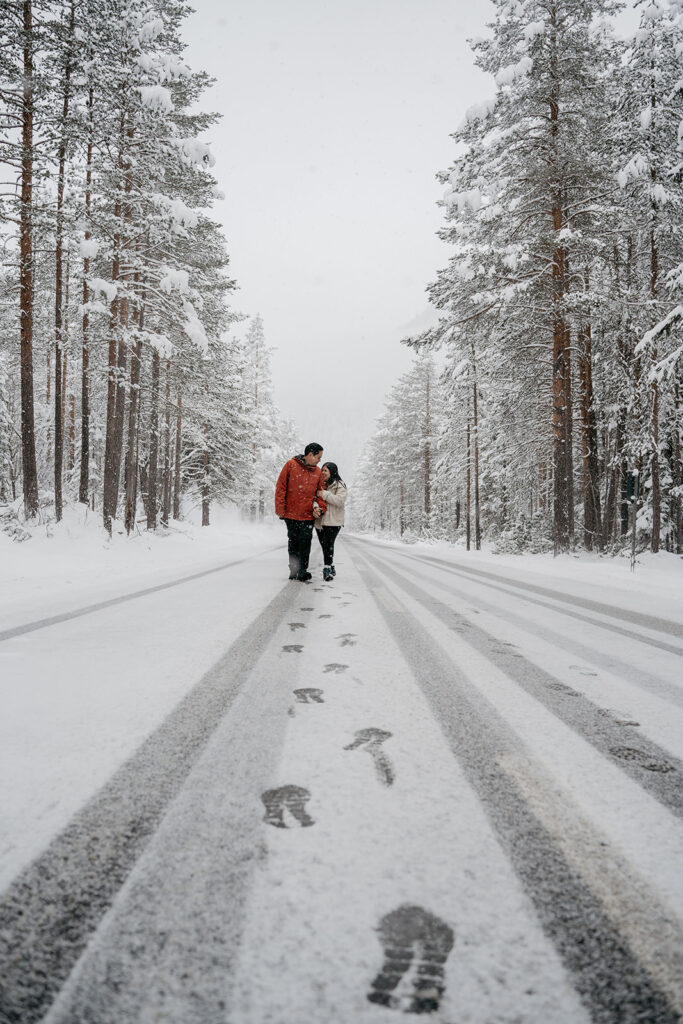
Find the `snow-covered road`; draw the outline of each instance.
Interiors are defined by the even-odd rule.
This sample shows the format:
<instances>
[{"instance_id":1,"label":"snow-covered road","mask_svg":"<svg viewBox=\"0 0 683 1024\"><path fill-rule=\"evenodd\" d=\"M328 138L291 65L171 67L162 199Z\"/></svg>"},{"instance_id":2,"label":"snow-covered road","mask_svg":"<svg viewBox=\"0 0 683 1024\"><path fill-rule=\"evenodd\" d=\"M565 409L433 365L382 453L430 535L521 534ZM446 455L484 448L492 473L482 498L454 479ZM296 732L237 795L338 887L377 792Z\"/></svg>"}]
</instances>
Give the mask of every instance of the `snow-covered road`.
<instances>
[{"instance_id":1,"label":"snow-covered road","mask_svg":"<svg viewBox=\"0 0 683 1024\"><path fill-rule=\"evenodd\" d=\"M21 665L21 681L3 707L1 768L15 777L3 793L0 857L0 1022L63 1024L380 1024L402 1013L427 1014L443 1024L672 1023L683 1019L683 624L678 603L667 613L655 602L642 606L606 588L585 591L457 557L345 537L334 584L285 583L283 551L262 550L225 568L93 609L73 608L53 623L13 621L0 645L3 674Z\"/></svg>"}]
</instances>

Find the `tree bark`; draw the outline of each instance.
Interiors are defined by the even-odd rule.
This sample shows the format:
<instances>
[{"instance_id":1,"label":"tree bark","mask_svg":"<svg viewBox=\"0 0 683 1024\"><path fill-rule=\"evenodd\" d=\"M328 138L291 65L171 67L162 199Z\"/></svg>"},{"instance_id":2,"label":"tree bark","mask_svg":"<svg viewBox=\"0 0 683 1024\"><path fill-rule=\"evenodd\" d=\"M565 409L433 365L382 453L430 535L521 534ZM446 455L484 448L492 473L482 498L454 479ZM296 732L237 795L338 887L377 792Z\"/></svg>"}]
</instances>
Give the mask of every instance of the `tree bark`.
<instances>
[{"instance_id":1,"label":"tree bark","mask_svg":"<svg viewBox=\"0 0 683 1024\"><path fill-rule=\"evenodd\" d=\"M81 445L80 462L79 501L88 504L88 498L90 474L89 469L90 462L89 407L89 316L87 310L89 295L88 279L90 271L90 258L86 255L83 260L83 281L82 298L84 309L82 319L82 356L81 379ZM94 91L91 85L88 96L88 115L89 131L88 135L85 194L85 216L86 220L85 237L86 243L91 237L90 226L92 179L93 127Z\"/></svg>"},{"instance_id":2,"label":"tree bark","mask_svg":"<svg viewBox=\"0 0 683 1024\"><path fill-rule=\"evenodd\" d=\"M558 146L560 107L560 72L556 33L557 13L553 4L551 14L551 52L550 65L552 85L548 101L550 130L549 167L551 174L551 221L555 239L552 267L552 326L553 330L552 375L553 477L553 537L555 554L569 549L571 543L573 498L571 494L572 480L571 439L570 435L571 405L568 399L571 395L569 354L567 345L568 334L564 310L567 270L566 250L557 238L564 225L563 197Z\"/></svg>"},{"instance_id":3,"label":"tree bark","mask_svg":"<svg viewBox=\"0 0 683 1024\"><path fill-rule=\"evenodd\" d=\"M75 20L75 0L71 0L69 19L69 44L64 71L61 128L61 134L58 150L58 162L55 264L55 349L54 472L55 512L57 521L61 520L63 512L63 496L62 492L63 476L64 430L64 396L65 382L62 371L61 358L64 348L63 323L63 211L67 142L67 124L69 112L71 88L72 56L71 49Z\"/></svg>"},{"instance_id":4,"label":"tree bark","mask_svg":"<svg viewBox=\"0 0 683 1024\"><path fill-rule=\"evenodd\" d=\"M125 484L125 528L128 536L135 526L138 467L138 420L142 351L142 339L139 334L131 354L130 373L130 397L128 413L128 435L124 474ZM141 302L138 317L138 326L140 333L144 325L144 310Z\"/></svg>"},{"instance_id":5,"label":"tree bark","mask_svg":"<svg viewBox=\"0 0 683 1024\"><path fill-rule=\"evenodd\" d=\"M170 360L166 360L165 411L164 442L164 470L163 483L162 524L167 527L169 522L171 509L171 437L170 414L171 373Z\"/></svg>"},{"instance_id":6,"label":"tree bark","mask_svg":"<svg viewBox=\"0 0 683 1024\"><path fill-rule=\"evenodd\" d=\"M471 546L471 428L469 414L468 415L466 436L467 454L466 479L466 550L469 551Z\"/></svg>"},{"instance_id":7,"label":"tree bark","mask_svg":"<svg viewBox=\"0 0 683 1024\"><path fill-rule=\"evenodd\" d=\"M477 367L475 357L474 343L471 343L471 353L473 372L473 438L474 460L474 498L475 520L475 549L480 551L481 543L480 503L479 488L479 456L478 433L478 396Z\"/></svg>"},{"instance_id":8,"label":"tree bark","mask_svg":"<svg viewBox=\"0 0 683 1024\"><path fill-rule=\"evenodd\" d=\"M208 427L205 423L204 428L203 472L202 489L202 526L210 526L210 487L208 437Z\"/></svg>"},{"instance_id":9,"label":"tree bark","mask_svg":"<svg viewBox=\"0 0 683 1024\"><path fill-rule=\"evenodd\" d=\"M654 376L651 385L651 402L650 439L652 523L651 548L653 553L657 553L660 549L661 527L661 494L659 456L659 382ZM658 291L658 247L653 223L650 232L650 294L654 304ZM655 344L651 356L652 366L657 362L658 350Z\"/></svg>"},{"instance_id":10,"label":"tree bark","mask_svg":"<svg viewBox=\"0 0 683 1024\"><path fill-rule=\"evenodd\" d=\"M157 521L157 493L158 441L159 426L158 415L158 397L160 373L160 359L158 349L154 346L152 355L151 405L150 424L149 459L147 474L147 529L156 529Z\"/></svg>"},{"instance_id":11,"label":"tree bark","mask_svg":"<svg viewBox=\"0 0 683 1024\"><path fill-rule=\"evenodd\" d=\"M431 400L430 375L431 371L428 369L426 380L425 409L424 438L424 513L425 521L424 526L428 531L431 513L431 444L430 440L431 430L431 411L430 404Z\"/></svg>"},{"instance_id":12,"label":"tree bark","mask_svg":"<svg viewBox=\"0 0 683 1024\"><path fill-rule=\"evenodd\" d=\"M583 473L584 535L584 544L587 550L591 550L595 547L602 549L602 532L598 454L598 438L594 402L592 372L592 342L591 313L589 307L577 337L578 356ZM587 268L584 275L584 283L587 292L589 287L589 278Z\"/></svg>"},{"instance_id":13,"label":"tree bark","mask_svg":"<svg viewBox=\"0 0 683 1024\"><path fill-rule=\"evenodd\" d=\"M173 518L177 520L180 518L181 484L181 454L182 432L182 394L178 390L177 399L177 411L175 441L175 465L174 482L173 505Z\"/></svg>"},{"instance_id":14,"label":"tree bark","mask_svg":"<svg viewBox=\"0 0 683 1024\"><path fill-rule=\"evenodd\" d=\"M38 484L35 445L35 429L33 375L33 326L34 280L32 222L33 151L34 91L35 87L34 70L32 0L23 0L23 89L22 112L21 192L19 255L20 315L21 426L24 510L27 518L35 517L38 510Z\"/></svg>"}]
</instances>

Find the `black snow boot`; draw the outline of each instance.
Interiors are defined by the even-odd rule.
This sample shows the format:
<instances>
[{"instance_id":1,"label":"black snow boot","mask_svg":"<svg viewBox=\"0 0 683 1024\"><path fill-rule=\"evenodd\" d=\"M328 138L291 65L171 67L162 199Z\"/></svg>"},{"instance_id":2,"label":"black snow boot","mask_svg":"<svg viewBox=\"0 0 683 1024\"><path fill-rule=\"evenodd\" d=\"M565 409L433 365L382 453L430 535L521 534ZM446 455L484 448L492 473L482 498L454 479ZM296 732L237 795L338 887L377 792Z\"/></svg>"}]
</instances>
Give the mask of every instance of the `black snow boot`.
<instances>
[{"instance_id":1,"label":"black snow boot","mask_svg":"<svg viewBox=\"0 0 683 1024\"><path fill-rule=\"evenodd\" d=\"M330 567L326 566L323 569L323 577L324 581L331 581L333 577L333 573Z\"/></svg>"}]
</instances>

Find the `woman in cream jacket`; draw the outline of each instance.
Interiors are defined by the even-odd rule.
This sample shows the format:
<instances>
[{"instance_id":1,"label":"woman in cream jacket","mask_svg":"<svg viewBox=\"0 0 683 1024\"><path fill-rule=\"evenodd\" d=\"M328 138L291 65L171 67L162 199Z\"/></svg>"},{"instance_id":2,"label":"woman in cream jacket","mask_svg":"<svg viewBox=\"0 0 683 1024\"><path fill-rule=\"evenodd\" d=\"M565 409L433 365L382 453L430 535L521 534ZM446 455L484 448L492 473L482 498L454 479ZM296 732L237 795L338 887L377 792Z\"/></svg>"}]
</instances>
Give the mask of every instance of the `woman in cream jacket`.
<instances>
[{"instance_id":1,"label":"woman in cream jacket","mask_svg":"<svg viewBox=\"0 0 683 1024\"><path fill-rule=\"evenodd\" d=\"M344 523L344 508L347 495L347 488L340 476L337 465L332 462L326 462L322 468L322 475L325 482L325 489L317 491L317 497L325 501L327 506L327 512L315 521L317 536L322 548L324 563L323 576L325 581L329 581L337 574L334 565L334 547L337 536Z\"/></svg>"}]
</instances>

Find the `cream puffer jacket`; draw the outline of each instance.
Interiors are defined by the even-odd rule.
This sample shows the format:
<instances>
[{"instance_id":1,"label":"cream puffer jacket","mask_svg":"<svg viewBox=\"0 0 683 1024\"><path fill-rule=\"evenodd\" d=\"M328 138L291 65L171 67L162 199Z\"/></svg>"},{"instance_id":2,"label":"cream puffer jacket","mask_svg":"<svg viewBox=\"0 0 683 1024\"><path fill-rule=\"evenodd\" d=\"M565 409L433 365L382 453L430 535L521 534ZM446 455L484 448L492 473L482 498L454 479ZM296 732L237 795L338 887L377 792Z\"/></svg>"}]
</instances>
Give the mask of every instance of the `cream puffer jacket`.
<instances>
[{"instance_id":1,"label":"cream puffer jacket","mask_svg":"<svg viewBox=\"0 0 683 1024\"><path fill-rule=\"evenodd\" d=\"M344 508L347 495L347 488L341 481L337 480L330 489L322 490L322 497L327 505L327 512L322 516L315 520L315 526L320 529L323 526L336 526L340 527L344 525Z\"/></svg>"}]
</instances>

